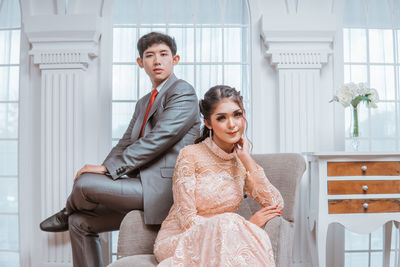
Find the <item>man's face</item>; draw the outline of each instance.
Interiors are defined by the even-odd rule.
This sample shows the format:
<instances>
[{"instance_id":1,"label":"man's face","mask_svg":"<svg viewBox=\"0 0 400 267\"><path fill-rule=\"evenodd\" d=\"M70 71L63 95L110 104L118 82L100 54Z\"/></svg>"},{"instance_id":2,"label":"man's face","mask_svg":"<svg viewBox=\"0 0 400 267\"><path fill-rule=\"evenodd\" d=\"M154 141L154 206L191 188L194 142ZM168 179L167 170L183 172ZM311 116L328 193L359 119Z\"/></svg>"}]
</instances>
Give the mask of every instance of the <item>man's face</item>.
<instances>
[{"instance_id":1,"label":"man's face","mask_svg":"<svg viewBox=\"0 0 400 267\"><path fill-rule=\"evenodd\" d=\"M146 49L143 54L143 58L137 58L137 62L140 67L145 69L146 72L149 76L152 82L153 88L154 89L170 76L173 72L173 66L179 62L180 57L177 55L173 56L169 46L163 43L157 43L159 44L154 44Z\"/></svg>"}]
</instances>

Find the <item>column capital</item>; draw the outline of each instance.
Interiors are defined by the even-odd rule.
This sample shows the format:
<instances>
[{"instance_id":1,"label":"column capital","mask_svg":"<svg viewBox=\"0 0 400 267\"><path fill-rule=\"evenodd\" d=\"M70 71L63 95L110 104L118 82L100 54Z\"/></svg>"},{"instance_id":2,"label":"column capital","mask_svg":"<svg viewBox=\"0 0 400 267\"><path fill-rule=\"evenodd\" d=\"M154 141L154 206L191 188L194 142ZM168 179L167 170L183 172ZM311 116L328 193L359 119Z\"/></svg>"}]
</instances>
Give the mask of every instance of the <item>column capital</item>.
<instances>
[{"instance_id":1,"label":"column capital","mask_svg":"<svg viewBox=\"0 0 400 267\"><path fill-rule=\"evenodd\" d=\"M327 63L329 54L332 54L332 48L335 32L331 30L322 30L318 29L314 30L261 30L261 36L263 40L265 49L265 55L267 58L271 58L271 64L275 66L279 69L289 68L294 69L321 69L323 65Z\"/></svg>"},{"instance_id":2,"label":"column capital","mask_svg":"<svg viewBox=\"0 0 400 267\"><path fill-rule=\"evenodd\" d=\"M98 16L92 15L40 15L36 16L23 17L24 28L31 46L29 54L33 56L33 63L39 65L40 69L86 69L93 58L98 56L98 43L100 36L100 28L101 20Z\"/></svg>"}]
</instances>

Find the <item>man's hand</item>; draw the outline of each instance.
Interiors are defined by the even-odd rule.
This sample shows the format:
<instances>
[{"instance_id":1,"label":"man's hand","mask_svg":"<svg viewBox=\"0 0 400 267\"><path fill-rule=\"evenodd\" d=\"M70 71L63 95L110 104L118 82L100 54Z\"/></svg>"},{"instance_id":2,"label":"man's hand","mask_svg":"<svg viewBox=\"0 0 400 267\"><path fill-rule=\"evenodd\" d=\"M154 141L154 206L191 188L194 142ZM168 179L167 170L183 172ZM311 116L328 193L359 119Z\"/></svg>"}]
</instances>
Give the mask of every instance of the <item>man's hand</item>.
<instances>
[{"instance_id":1,"label":"man's hand","mask_svg":"<svg viewBox=\"0 0 400 267\"><path fill-rule=\"evenodd\" d=\"M84 173L92 173L103 174L107 172L107 170L105 166L103 165L96 165L86 164L85 166L78 171L74 179L74 183L78 177Z\"/></svg>"},{"instance_id":2,"label":"man's hand","mask_svg":"<svg viewBox=\"0 0 400 267\"><path fill-rule=\"evenodd\" d=\"M270 206L264 207L262 208L253 215L249 220L251 222L255 224L261 228L270 220L276 216L279 216L282 212L282 210L277 205L275 206Z\"/></svg>"}]
</instances>

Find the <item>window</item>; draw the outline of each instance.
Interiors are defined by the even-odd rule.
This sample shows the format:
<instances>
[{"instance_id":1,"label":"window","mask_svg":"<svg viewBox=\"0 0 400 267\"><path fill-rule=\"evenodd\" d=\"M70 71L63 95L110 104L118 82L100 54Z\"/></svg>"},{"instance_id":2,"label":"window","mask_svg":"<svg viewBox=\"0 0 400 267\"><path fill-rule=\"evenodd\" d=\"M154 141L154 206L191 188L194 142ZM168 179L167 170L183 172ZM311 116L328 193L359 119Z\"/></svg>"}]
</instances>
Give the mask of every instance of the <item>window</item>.
<instances>
[{"instance_id":1,"label":"window","mask_svg":"<svg viewBox=\"0 0 400 267\"><path fill-rule=\"evenodd\" d=\"M192 1L182 0L163 1L159 0L139 0L135 1L127 0L116 0L114 9L113 48L112 135L113 145L115 145L127 127L133 113L136 101L141 97L150 92L152 88L150 80L143 70L139 68L135 61L138 56L136 46L137 40L143 35L152 31L156 31L166 33L174 37L177 43L178 53L181 57L180 63L175 67L174 72L178 78L184 79L195 87L199 100L212 85L225 84L233 86L242 92L246 107L248 106L250 97L249 72L250 65L249 46L249 19L247 2L243 0L218 1L214 0L196 0ZM115 258L115 247L113 243L113 258ZM113 241L117 239L114 232Z\"/></svg>"},{"instance_id":2,"label":"window","mask_svg":"<svg viewBox=\"0 0 400 267\"><path fill-rule=\"evenodd\" d=\"M357 82L365 81L378 90L380 101L377 109L369 109L360 104L360 120L359 124L360 130L360 148L364 151L399 151L399 145L400 136L399 125L399 107L400 101L398 80L399 82L399 61L398 52L394 49L400 45L400 30L384 29L374 29L346 28L343 30L344 36L344 41L345 83L350 81ZM346 125L349 126L351 117L350 109L346 109ZM346 138L346 148L350 147L350 138Z\"/></svg>"},{"instance_id":3,"label":"window","mask_svg":"<svg viewBox=\"0 0 400 267\"><path fill-rule=\"evenodd\" d=\"M396 228L393 228L391 240L390 257L391 261L390 263L390 267L400 266L400 231L398 230L399 229L395 230ZM399 227L399 225L396 226Z\"/></svg>"},{"instance_id":4,"label":"window","mask_svg":"<svg viewBox=\"0 0 400 267\"><path fill-rule=\"evenodd\" d=\"M19 93L19 70L20 38L20 14L19 1L9 0L2 0L0 3L0 266L19 266L18 201L18 125Z\"/></svg>"},{"instance_id":5,"label":"window","mask_svg":"<svg viewBox=\"0 0 400 267\"><path fill-rule=\"evenodd\" d=\"M380 101L377 109L367 109L361 105L359 127L360 127L361 151L398 151L400 147L399 111L400 103L399 85L400 43L400 25L399 2L373 0L369 1L353 1L347 0L345 7L343 38L344 42L344 68L345 82L351 81L356 82L368 82L370 86L377 89L380 97ZM346 126L350 126L350 108L346 116ZM346 148L350 147L350 138L346 136ZM398 5L391 6L394 2Z\"/></svg>"},{"instance_id":6,"label":"window","mask_svg":"<svg viewBox=\"0 0 400 267\"><path fill-rule=\"evenodd\" d=\"M345 231L345 249L346 252L345 257L345 266L369 266L373 267L378 266L382 266L383 260L383 240L384 232L382 227L370 234L359 234L353 233L349 231Z\"/></svg>"},{"instance_id":7,"label":"window","mask_svg":"<svg viewBox=\"0 0 400 267\"><path fill-rule=\"evenodd\" d=\"M400 67L400 1L362 0L346 0L344 10L344 27L343 31L344 51L344 72L345 82L368 82L370 86L378 90L380 101L377 109L369 109L362 105L359 112L360 146L360 151L399 151L400 147ZM380 228L376 231L366 235L359 235L345 230L345 266L382 266L384 254L386 234L384 228ZM390 256L390 266L396 266L399 262L399 229L393 226ZM346 127L350 126L351 112L348 108L345 119ZM346 136L346 149L350 148L350 138Z\"/></svg>"}]
</instances>

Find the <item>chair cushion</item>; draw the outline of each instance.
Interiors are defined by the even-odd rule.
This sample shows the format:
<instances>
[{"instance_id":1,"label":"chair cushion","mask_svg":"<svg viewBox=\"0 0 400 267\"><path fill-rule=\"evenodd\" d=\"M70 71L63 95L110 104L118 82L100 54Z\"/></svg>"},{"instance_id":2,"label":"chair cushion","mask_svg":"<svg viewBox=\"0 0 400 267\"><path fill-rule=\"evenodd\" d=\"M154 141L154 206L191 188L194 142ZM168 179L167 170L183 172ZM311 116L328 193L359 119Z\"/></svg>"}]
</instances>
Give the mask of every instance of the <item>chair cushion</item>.
<instances>
[{"instance_id":1,"label":"chair cushion","mask_svg":"<svg viewBox=\"0 0 400 267\"><path fill-rule=\"evenodd\" d=\"M155 256L151 254L144 254L140 255L137 255L124 257L119 259L119 260L112 263L112 264L108 265L108 267L152 267L157 266L157 262Z\"/></svg>"},{"instance_id":2,"label":"chair cushion","mask_svg":"<svg viewBox=\"0 0 400 267\"><path fill-rule=\"evenodd\" d=\"M118 241L118 258L134 255L149 254L153 254L153 247L160 225L144 225L144 216L143 211L135 210L128 213L124 218L122 222L120 227L120 231Z\"/></svg>"}]
</instances>

